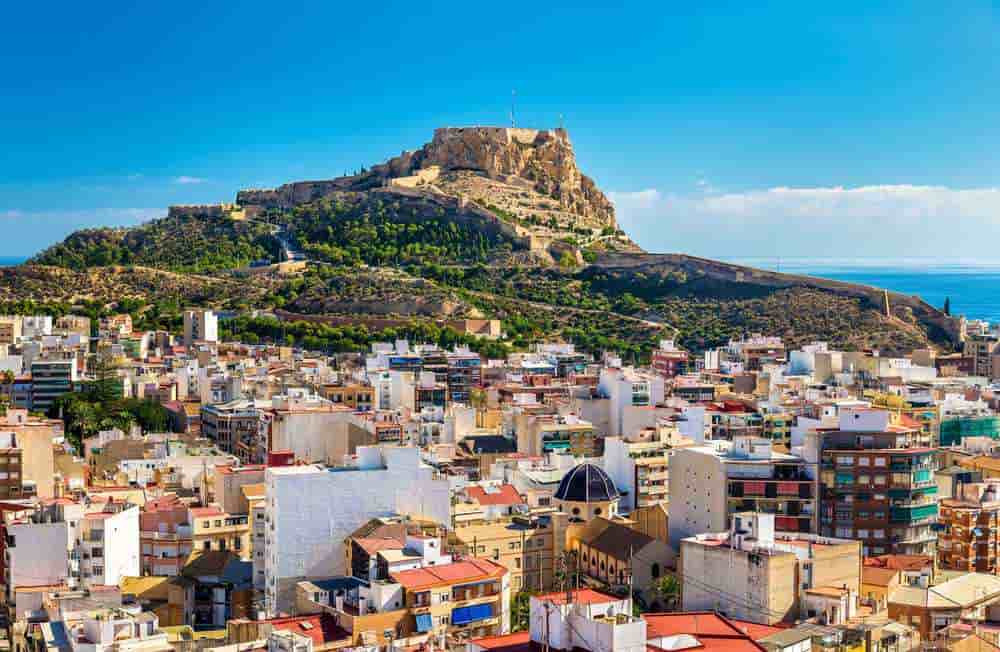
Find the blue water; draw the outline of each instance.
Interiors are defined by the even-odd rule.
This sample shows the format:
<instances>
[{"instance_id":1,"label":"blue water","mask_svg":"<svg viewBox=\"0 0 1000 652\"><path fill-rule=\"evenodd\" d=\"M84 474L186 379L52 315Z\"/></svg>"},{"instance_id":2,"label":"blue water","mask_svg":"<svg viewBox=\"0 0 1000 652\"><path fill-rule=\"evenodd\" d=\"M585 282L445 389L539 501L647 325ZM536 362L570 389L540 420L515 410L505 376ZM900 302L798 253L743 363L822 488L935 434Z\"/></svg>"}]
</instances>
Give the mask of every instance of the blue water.
<instances>
[{"instance_id":1,"label":"blue water","mask_svg":"<svg viewBox=\"0 0 1000 652\"><path fill-rule=\"evenodd\" d=\"M742 258L729 261L759 268L797 274L803 274L875 286L910 295L918 295L931 305L941 308L946 298L950 298L951 314L1000 323L1000 261L923 259L815 259L795 258L778 260L774 258Z\"/></svg>"},{"instance_id":2,"label":"blue water","mask_svg":"<svg viewBox=\"0 0 1000 652\"><path fill-rule=\"evenodd\" d=\"M4 267L17 265L23 263L28 259L25 257L10 257L0 256L0 267Z\"/></svg>"}]
</instances>

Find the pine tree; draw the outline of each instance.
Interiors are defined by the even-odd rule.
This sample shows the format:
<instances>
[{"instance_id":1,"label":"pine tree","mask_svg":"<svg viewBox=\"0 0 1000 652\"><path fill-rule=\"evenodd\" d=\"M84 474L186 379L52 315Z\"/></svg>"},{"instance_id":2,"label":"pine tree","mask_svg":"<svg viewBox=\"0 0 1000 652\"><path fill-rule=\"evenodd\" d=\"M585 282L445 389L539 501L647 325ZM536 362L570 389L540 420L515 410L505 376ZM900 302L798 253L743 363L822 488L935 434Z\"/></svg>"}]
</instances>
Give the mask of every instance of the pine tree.
<instances>
[{"instance_id":1,"label":"pine tree","mask_svg":"<svg viewBox=\"0 0 1000 652\"><path fill-rule=\"evenodd\" d=\"M950 297L946 297L944 302L943 311L945 315L949 315L949 317L951 313L950 308Z\"/></svg>"}]
</instances>

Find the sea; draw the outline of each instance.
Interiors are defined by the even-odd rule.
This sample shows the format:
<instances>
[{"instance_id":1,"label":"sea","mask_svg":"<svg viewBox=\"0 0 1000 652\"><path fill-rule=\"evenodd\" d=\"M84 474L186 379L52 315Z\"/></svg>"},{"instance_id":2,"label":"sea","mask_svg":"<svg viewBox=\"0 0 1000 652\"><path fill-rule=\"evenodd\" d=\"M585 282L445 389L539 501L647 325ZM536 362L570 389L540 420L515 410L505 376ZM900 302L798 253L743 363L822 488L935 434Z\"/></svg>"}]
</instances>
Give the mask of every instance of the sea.
<instances>
[{"instance_id":1,"label":"sea","mask_svg":"<svg viewBox=\"0 0 1000 652\"><path fill-rule=\"evenodd\" d=\"M815 276L884 288L901 293L920 296L926 302L940 309L949 298L951 314L1000 323L1000 260L906 258L896 259L874 258L773 258L731 258L726 261L774 271Z\"/></svg>"}]
</instances>

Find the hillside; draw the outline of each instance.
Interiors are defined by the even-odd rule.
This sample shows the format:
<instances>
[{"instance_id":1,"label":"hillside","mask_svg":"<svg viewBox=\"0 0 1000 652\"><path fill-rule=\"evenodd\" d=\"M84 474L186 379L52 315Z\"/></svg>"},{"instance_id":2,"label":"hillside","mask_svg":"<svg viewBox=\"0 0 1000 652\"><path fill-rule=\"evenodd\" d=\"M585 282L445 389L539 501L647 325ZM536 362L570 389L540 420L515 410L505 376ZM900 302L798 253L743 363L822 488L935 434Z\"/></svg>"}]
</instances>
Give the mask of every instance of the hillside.
<instances>
[{"instance_id":1,"label":"hillside","mask_svg":"<svg viewBox=\"0 0 1000 652\"><path fill-rule=\"evenodd\" d=\"M43 289L57 301L81 297L114 303L118 292L130 297L137 290L123 280L120 266L105 274L98 267L135 265L178 273L198 280L179 293L184 301L238 309L282 310L285 317L320 315L403 319L432 323L446 318L501 318L509 343L518 348L543 338L564 338L594 352L611 347L642 360L658 337L673 336L695 351L752 331L781 335L793 346L820 339L846 349L873 347L892 352L933 345L949 349L956 340L957 322L919 299L864 286L764 271L684 255L645 253L619 230L611 203L592 180L579 171L568 135L563 131L476 127L438 129L430 143L349 177L287 184L274 189L240 191L232 205L172 207L167 217L130 229L100 229L77 232L33 258L32 263L75 270L69 277L51 267L27 267L6 272L6 300L26 299L26 289L40 291L39 277L50 273L63 287ZM299 277L282 276L284 270L260 269L249 275L245 267L260 258L278 262L284 251L312 262ZM153 294L163 291L164 278L151 283L148 270L138 273ZM272 328L248 322L257 337Z\"/></svg>"}]
</instances>

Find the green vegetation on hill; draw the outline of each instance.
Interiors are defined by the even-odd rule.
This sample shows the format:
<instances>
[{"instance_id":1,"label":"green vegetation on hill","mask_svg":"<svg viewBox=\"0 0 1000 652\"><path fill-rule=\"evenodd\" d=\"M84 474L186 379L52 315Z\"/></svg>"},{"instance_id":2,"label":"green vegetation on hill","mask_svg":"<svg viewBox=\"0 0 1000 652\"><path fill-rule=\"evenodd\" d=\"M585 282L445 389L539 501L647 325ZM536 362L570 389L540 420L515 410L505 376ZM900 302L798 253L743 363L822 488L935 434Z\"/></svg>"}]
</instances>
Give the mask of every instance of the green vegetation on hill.
<instances>
[{"instance_id":1,"label":"green vegetation on hill","mask_svg":"<svg viewBox=\"0 0 1000 652\"><path fill-rule=\"evenodd\" d=\"M29 261L33 264L57 266L77 270L109 265L139 265L179 272L201 273L245 267L255 260L273 257L276 253L276 244L267 226L259 223L234 221L228 219L186 215L171 215L136 227L125 229L104 228L83 230L73 233L62 242L49 247Z\"/></svg>"},{"instance_id":2,"label":"green vegetation on hill","mask_svg":"<svg viewBox=\"0 0 1000 652\"><path fill-rule=\"evenodd\" d=\"M513 243L500 235L487 233L473 225L454 221L443 208L355 193L339 193L333 196L299 206L288 212L276 215L276 219L287 223L295 239L308 254L320 260L336 264L400 265L432 261L467 262L488 261L500 251L510 252Z\"/></svg>"},{"instance_id":3,"label":"green vegetation on hill","mask_svg":"<svg viewBox=\"0 0 1000 652\"><path fill-rule=\"evenodd\" d=\"M509 346L503 343L458 332L451 328L424 321L415 320L405 327L370 330L365 325L351 326L335 326L304 321L281 321L272 317L240 317L222 322L222 338L237 340L251 344L266 343L297 345L309 350L331 353L360 352L369 351L372 343L403 338L415 342L432 343L446 349L459 345L466 345L490 359L504 358L511 350Z\"/></svg>"}]
</instances>

